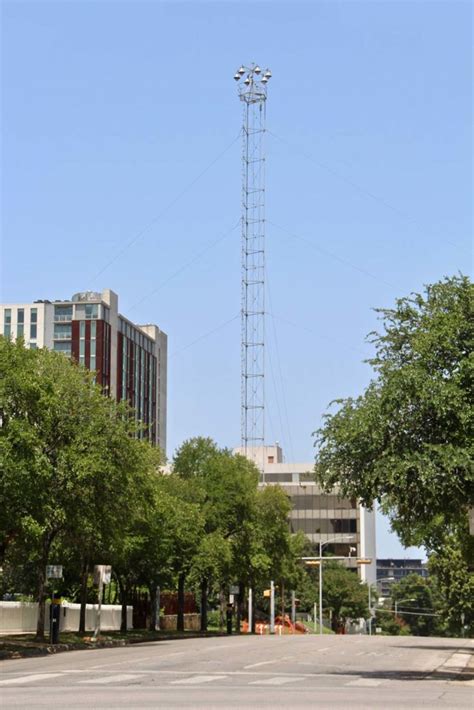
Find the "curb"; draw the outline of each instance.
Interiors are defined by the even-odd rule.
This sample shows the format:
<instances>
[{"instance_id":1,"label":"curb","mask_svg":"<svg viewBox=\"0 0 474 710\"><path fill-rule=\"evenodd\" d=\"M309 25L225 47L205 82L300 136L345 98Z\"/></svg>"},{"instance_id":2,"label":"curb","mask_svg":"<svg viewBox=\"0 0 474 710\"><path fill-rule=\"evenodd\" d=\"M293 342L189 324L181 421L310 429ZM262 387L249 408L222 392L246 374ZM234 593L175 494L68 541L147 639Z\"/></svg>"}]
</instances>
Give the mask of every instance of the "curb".
<instances>
[{"instance_id":1,"label":"curb","mask_svg":"<svg viewBox=\"0 0 474 710\"><path fill-rule=\"evenodd\" d=\"M69 651L90 650L102 648L123 647L144 643L158 643L162 641L220 637L228 635L227 634L218 632L209 632L205 633L186 633L182 635L172 634L164 635L156 638L107 639L96 641L87 641L76 643L61 643L45 646L37 646L33 645L22 648L9 651L7 643L5 648L0 651L0 662L3 660L10 660L55 654Z\"/></svg>"}]
</instances>

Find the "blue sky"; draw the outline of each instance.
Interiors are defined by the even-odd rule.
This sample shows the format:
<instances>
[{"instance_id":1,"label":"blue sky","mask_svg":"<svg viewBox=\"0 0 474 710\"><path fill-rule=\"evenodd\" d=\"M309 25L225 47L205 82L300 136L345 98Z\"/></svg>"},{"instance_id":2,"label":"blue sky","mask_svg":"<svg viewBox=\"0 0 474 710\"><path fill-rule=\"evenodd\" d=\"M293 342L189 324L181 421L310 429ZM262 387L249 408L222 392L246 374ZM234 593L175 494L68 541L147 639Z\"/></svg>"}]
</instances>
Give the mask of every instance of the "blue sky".
<instances>
[{"instance_id":1,"label":"blue sky","mask_svg":"<svg viewBox=\"0 0 474 710\"><path fill-rule=\"evenodd\" d=\"M281 441L288 459L312 460L313 434L333 398L359 394L370 379L370 368L361 361L372 352L364 336L377 325L373 307L391 305L394 299L450 274L471 272L471 26L471 2L190 2L7 2L2 2L3 235L2 300L11 302L69 297L74 291L110 287L119 293L121 311L137 322L155 322L169 334L169 455L184 438L205 433L226 446L239 445L240 353L240 251L238 222L240 205L240 108L232 75L240 63L257 62L273 70L268 102L267 171L267 258L271 315L267 319L267 441ZM378 556L406 555L381 519L378 534Z\"/></svg>"}]
</instances>

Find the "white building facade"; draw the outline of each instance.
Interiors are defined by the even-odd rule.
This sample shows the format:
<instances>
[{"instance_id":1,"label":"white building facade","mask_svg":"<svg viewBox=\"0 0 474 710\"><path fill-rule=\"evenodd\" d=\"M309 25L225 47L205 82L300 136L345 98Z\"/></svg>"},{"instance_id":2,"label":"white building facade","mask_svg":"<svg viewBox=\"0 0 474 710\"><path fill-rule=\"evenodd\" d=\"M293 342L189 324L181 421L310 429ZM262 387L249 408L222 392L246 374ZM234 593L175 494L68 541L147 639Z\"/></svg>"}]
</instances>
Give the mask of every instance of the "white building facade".
<instances>
[{"instance_id":1,"label":"white building facade","mask_svg":"<svg viewBox=\"0 0 474 710\"><path fill-rule=\"evenodd\" d=\"M323 491L314 481L314 462L298 463L285 462L281 446L275 445L255 448L247 452L247 457L259 464L263 461L262 485L280 485L290 499L292 506L289 523L292 532L302 531L311 544L315 557L321 552L349 558L344 560L344 564L353 569L358 569L361 580L376 585L376 543L375 512L369 510L353 499L341 497L335 489L329 493ZM357 558L370 559L370 564L357 565ZM233 452L244 454L244 449L236 448Z\"/></svg>"}]
</instances>

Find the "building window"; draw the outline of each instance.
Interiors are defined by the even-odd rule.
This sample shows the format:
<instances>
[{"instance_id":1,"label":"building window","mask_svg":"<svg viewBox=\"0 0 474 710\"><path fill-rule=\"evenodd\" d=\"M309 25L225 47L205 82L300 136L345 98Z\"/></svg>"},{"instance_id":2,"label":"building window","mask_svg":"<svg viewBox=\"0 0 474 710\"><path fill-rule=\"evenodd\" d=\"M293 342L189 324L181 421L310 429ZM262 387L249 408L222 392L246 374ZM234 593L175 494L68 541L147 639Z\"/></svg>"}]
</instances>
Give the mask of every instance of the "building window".
<instances>
[{"instance_id":1,"label":"building window","mask_svg":"<svg viewBox=\"0 0 474 710\"><path fill-rule=\"evenodd\" d=\"M24 309L20 307L17 311L17 338L23 338L24 336Z\"/></svg>"},{"instance_id":2,"label":"building window","mask_svg":"<svg viewBox=\"0 0 474 710\"><path fill-rule=\"evenodd\" d=\"M10 337L11 335L11 309L5 309L4 314L4 336L6 337Z\"/></svg>"},{"instance_id":3,"label":"building window","mask_svg":"<svg viewBox=\"0 0 474 710\"><path fill-rule=\"evenodd\" d=\"M70 356L71 354L71 342L63 342L57 341L55 342L54 343L54 351L63 353L64 354ZM36 344L30 344L30 347L34 345L35 345L36 348Z\"/></svg>"},{"instance_id":4,"label":"building window","mask_svg":"<svg viewBox=\"0 0 474 710\"><path fill-rule=\"evenodd\" d=\"M34 342L30 342L29 347L32 351L33 350L37 349L37 344Z\"/></svg>"},{"instance_id":5,"label":"building window","mask_svg":"<svg viewBox=\"0 0 474 710\"><path fill-rule=\"evenodd\" d=\"M79 352L79 365L85 365L85 321L80 321L80 329Z\"/></svg>"},{"instance_id":6,"label":"building window","mask_svg":"<svg viewBox=\"0 0 474 710\"><path fill-rule=\"evenodd\" d=\"M95 321L90 324L90 359L89 366L90 370L95 371L96 369L96 327L97 325Z\"/></svg>"},{"instance_id":7,"label":"building window","mask_svg":"<svg viewBox=\"0 0 474 710\"><path fill-rule=\"evenodd\" d=\"M68 321L72 321L73 309L73 305L57 306L57 304L54 308L54 318L55 322Z\"/></svg>"},{"instance_id":8,"label":"building window","mask_svg":"<svg viewBox=\"0 0 474 710\"><path fill-rule=\"evenodd\" d=\"M32 308L30 312L30 339L36 340L37 336L37 310L36 308Z\"/></svg>"},{"instance_id":9,"label":"building window","mask_svg":"<svg viewBox=\"0 0 474 710\"><path fill-rule=\"evenodd\" d=\"M93 319L97 319L98 317L98 304L86 304L85 307L85 318L88 320Z\"/></svg>"},{"instance_id":10,"label":"building window","mask_svg":"<svg viewBox=\"0 0 474 710\"><path fill-rule=\"evenodd\" d=\"M54 340L64 340L71 339L71 324L63 324L55 323L54 328Z\"/></svg>"},{"instance_id":11,"label":"building window","mask_svg":"<svg viewBox=\"0 0 474 710\"><path fill-rule=\"evenodd\" d=\"M268 462L269 464L273 464L274 462L274 456L268 456Z\"/></svg>"}]
</instances>

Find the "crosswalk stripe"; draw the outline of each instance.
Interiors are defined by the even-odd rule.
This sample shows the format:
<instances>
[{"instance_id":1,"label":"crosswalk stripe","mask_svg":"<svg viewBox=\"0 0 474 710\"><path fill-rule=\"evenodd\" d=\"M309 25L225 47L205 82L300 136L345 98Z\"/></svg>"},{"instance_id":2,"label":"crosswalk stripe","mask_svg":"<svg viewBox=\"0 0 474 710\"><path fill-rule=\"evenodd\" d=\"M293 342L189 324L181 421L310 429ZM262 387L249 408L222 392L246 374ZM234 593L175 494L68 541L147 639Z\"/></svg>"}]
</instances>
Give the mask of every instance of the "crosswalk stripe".
<instances>
[{"instance_id":1,"label":"crosswalk stripe","mask_svg":"<svg viewBox=\"0 0 474 710\"><path fill-rule=\"evenodd\" d=\"M220 675L198 675L170 682L173 684L197 684L211 682L220 679L226 678L228 676Z\"/></svg>"},{"instance_id":2,"label":"crosswalk stripe","mask_svg":"<svg viewBox=\"0 0 474 710\"><path fill-rule=\"evenodd\" d=\"M84 684L101 684L118 683L131 680L137 679L143 677L139 675L133 674L116 674L109 676L104 676L96 678L79 681L79 683Z\"/></svg>"},{"instance_id":3,"label":"crosswalk stripe","mask_svg":"<svg viewBox=\"0 0 474 710\"><path fill-rule=\"evenodd\" d=\"M344 685L348 686L369 687L376 687L382 684L383 681L369 678L359 678L349 682Z\"/></svg>"},{"instance_id":4,"label":"crosswalk stripe","mask_svg":"<svg viewBox=\"0 0 474 710\"><path fill-rule=\"evenodd\" d=\"M254 681L248 684L250 685L261 685L265 686L272 685L277 685L275 686L283 685L289 683L300 682L305 680L305 677L281 677L278 676L274 677L261 680Z\"/></svg>"},{"instance_id":5,"label":"crosswalk stripe","mask_svg":"<svg viewBox=\"0 0 474 710\"><path fill-rule=\"evenodd\" d=\"M44 680L56 677L62 675L62 673L45 673L39 674L29 675L6 679L0 680L0 686L8 685L28 683Z\"/></svg>"}]
</instances>

